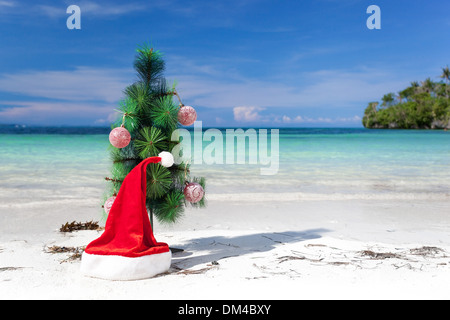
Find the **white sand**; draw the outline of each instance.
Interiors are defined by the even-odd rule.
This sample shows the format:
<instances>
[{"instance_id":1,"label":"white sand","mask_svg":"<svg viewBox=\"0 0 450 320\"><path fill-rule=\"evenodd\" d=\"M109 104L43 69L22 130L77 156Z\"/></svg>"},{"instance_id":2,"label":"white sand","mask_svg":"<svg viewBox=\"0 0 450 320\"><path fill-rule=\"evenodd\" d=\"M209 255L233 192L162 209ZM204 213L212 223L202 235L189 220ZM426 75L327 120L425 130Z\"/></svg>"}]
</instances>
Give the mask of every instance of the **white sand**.
<instances>
[{"instance_id":1,"label":"white sand","mask_svg":"<svg viewBox=\"0 0 450 320\"><path fill-rule=\"evenodd\" d=\"M450 229L449 200L426 200L384 201L365 199L303 201L294 199L282 203L282 196L266 201L250 196L234 201L226 197L210 195L208 207L202 210L188 210L183 220L175 226L155 226L155 236L158 241L166 242L172 247L183 248L184 252L174 254L170 272L151 279L135 281L110 281L84 277L79 273L80 260L63 262L70 255L66 253L49 254L46 249L51 246L84 246L101 234L96 231L81 231L63 234L57 230L66 221L98 220L97 199L76 200L67 203L49 202L9 205L0 209L0 298L5 299L450 299Z\"/></svg>"}]
</instances>

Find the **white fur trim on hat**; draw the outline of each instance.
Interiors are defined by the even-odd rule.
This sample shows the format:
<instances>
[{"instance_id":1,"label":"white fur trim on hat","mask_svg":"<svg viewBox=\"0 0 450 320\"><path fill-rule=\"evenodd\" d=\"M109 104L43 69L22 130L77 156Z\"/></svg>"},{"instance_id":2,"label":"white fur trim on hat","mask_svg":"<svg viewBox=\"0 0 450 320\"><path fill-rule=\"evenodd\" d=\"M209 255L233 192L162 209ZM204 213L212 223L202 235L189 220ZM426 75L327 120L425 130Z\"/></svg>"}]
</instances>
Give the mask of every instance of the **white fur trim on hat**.
<instances>
[{"instance_id":1,"label":"white fur trim on hat","mask_svg":"<svg viewBox=\"0 0 450 320\"><path fill-rule=\"evenodd\" d=\"M163 151L157 156L161 158L161 162L160 162L162 166L167 167L171 167L174 163L174 159L173 155L169 152L165 151Z\"/></svg>"},{"instance_id":2,"label":"white fur trim on hat","mask_svg":"<svg viewBox=\"0 0 450 320\"><path fill-rule=\"evenodd\" d=\"M99 278L111 280L134 280L150 278L158 274L166 272L169 270L171 263L171 251L161 253L148 255L140 257L127 257L115 255L100 255L90 254L83 252L82 256L81 271L84 275Z\"/></svg>"}]
</instances>

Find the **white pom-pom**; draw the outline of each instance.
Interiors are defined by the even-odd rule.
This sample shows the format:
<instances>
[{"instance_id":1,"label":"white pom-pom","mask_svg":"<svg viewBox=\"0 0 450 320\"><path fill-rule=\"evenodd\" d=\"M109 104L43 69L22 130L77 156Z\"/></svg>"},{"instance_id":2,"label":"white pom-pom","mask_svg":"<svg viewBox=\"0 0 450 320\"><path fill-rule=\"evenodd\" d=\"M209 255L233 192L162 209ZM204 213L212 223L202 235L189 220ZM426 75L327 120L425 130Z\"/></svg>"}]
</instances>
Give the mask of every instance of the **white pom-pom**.
<instances>
[{"instance_id":1,"label":"white pom-pom","mask_svg":"<svg viewBox=\"0 0 450 320\"><path fill-rule=\"evenodd\" d=\"M161 158L160 164L165 167L171 167L174 163L174 159L173 155L169 152L165 151L162 152L157 156Z\"/></svg>"}]
</instances>

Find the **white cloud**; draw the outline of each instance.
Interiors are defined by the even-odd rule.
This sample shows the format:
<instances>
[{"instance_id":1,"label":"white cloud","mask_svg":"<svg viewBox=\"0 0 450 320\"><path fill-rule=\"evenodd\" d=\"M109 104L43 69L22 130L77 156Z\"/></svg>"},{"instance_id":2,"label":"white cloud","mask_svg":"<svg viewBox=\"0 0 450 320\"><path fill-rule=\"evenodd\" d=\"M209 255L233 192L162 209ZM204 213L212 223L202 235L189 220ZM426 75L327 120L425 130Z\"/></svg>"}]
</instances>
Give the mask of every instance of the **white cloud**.
<instances>
[{"instance_id":1,"label":"white cloud","mask_svg":"<svg viewBox=\"0 0 450 320\"><path fill-rule=\"evenodd\" d=\"M101 124L108 124L116 119L117 114L113 113L113 108L108 104L80 102L82 103L60 102L46 102L24 101L0 101L0 119L2 119L2 123L19 123L43 125L49 125L57 123L61 125L72 124L74 119L79 123L88 125Z\"/></svg>"},{"instance_id":2,"label":"white cloud","mask_svg":"<svg viewBox=\"0 0 450 320\"><path fill-rule=\"evenodd\" d=\"M100 16L109 16L107 17L115 16L124 15L129 13L141 11L147 8L145 4L127 4L107 3L100 4L96 2L90 1L82 1L76 3L80 8L82 15L93 16L99 17ZM34 10L52 18L63 17L67 17L66 9L70 4L74 4L70 1L66 1L66 5L53 6L49 5L37 5Z\"/></svg>"},{"instance_id":3,"label":"white cloud","mask_svg":"<svg viewBox=\"0 0 450 320\"><path fill-rule=\"evenodd\" d=\"M258 111L264 111L264 108L257 107L253 106L241 106L237 107L234 107L233 110L234 118L236 121L243 122L254 122L262 120L262 118Z\"/></svg>"},{"instance_id":4,"label":"white cloud","mask_svg":"<svg viewBox=\"0 0 450 320\"><path fill-rule=\"evenodd\" d=\"M220 64L201 64L190 61L181 64L182 59L175 57L173 59L181 72L176 74L172 71L167 80L177 79L177 89L185 104L201 107L216 108L228 108L233 111L234 121L244 122L313 123L360 123L360 118L331 118L327 115L321 117L309 118L303 115L282 115L287 111L277 112L276 108L320 108L324 110L349 107L363 108L369 101L378 100L385 93L397 90L410 82L399 80L388 72L364 68L356 70L321 70L313 72L303 72L295 78L287 78L283 81L265 81L246 78L237 70L228 71ZM0 91L42 99L48 99L70 102L92 102L93 106L99 104L110 104L110 110L114 110L116 102L123 97L123 90L135 80L134 69L123 69L84 67L77 67L72 70L58 70L28 71L0 74ZM108 113L106 112L94 119L99 123L108 121ZM19 110L9 110L10 114Z\"/></svg>"},{"instance_id":5,"label":"white cloud","mask_svg":"<svg viewBox=\"0 0 450 320\"><path fill-rule=\"evenodd\" d=\"M0 2L0 7L15 7L16 5L16 3L12 1L8 1L5 0L1 1Z\"/></svg>"},{"instance_id":6,"label":"white cloud","mask_svg":"<svg viewBox=\"0 0 450 320\"><path fill-rule=\"evenodd\" d=\"M27 96L54 99L76 101L104 101L112 103L120 100L123 96L123 89L132 82L131 70L127 69L101 69L86 67L79 67L72 71L33 71L11 74L4 74L0 75L0 91L23 94Z\"/></svg>"},{"instance_id":7,"label":"white cloud","mask_svg":"<svg viewBox=\"0 0 450 320\"><path fill-rule=\"evenodd\" d=\"M173 75L173 78L177 79L179 92L192 104L208 107L223 108L244 105L250 106L255 105L263 107L313 107L340 108L351 105L360 104L363 108L368 101L379 100L385 93L399 90L409 83L408 80L402 80L393 75L381 71L361 69L356 71L340 70L323 70L315 72L304 72L293 78L286 79L286 84L281 81L266 81L234 77L232 79L218 76L194 75L186 70L183 74Z\"/></svg>"},{"instance_id":8,"label":"white cloud","mask_svg":"<svg viewBox=\"0 0 450 320\"><path fill-rule=\"evenodd\" d=\"M291 118L285 115L282 117L282 122L286 123L290 123L292 121Z\"/></svg>"},{"instance_id":9,"label":"white cloud","mask_svg":"<svg viewBox=\"0 0 450 320\"><path fill-rule=\"evenodd\" d=\"M108 124L114 121L117 116L114 111L119 100L124 98L123 90L132 82L134 72L130 69L101 69L86 67L79 67L71 71L31 71L7 74L0 74L0 91L32 97L34 101L0 101L0 117L2 123L48 124L65 124L78 123L90 125L99 124Z\"/></svg>"},{"instance_id":10,"label":"white cloud","mask_svg":"<svg viewBox=\"0 0 450 320\"><path fill-rule=\"evenodd\" d=\"M4 0L0 0L0 12L1 22L6 22L12 20L10 16L16 14L14 13L18 11L17 8L17 2L15 1Z\"/></svg>"},{"instance_id":11,"label":"white cloud","mask_svg":"<svg viewBox=\"0 0 450 320\"><path fill-rule=\"evenodd\" d=\"M267 110L264 108L253 106L241 106L233 108L234 120L241 122L268 122L272 123L295 124L322 124L326 123L333 124L360 124L361 120L360 116L356 115L352 117L337 117L333 118L327 117L310 117L298 115L294 117L292 117L285 115L281 116L274 114L260 114L260 110L261 111Z\"/></svg>"},{"instance_id":12,"label":"white cloud","mask_svg":"<svg viewBox=\"0 0 450 320\"><path fill-rule=\"evenodd\" d=\"M108 125L115 122L118 118L119 116L118 112L114 111L115 112L109 112L106 116L95 120L94 123L97 124L103 124Z\"/></svg>"},{"instance_id":13,"label":"white cloud","mask_svg":"<svg viewBox=\"0 0 450 320\"><path fill-rule=\"evenodd\" d=\"M353 124L358 123L358 125L361 121L361 117L356 115L352 117L335 117L337 118L321 117L314 118L308 117L303 117L299 115L293 118L289 117L290 116L283 115L280 121L280 118L275 118L276 123L277 122L281 122L286 124L305 123L318 123L316 124L323 123L335 123L333 124L340 123L344 123Z\"/></svg>"},{"instance_id":14,"label":"white cloud","mask_svg":"<svg viewBox=\"0 0 450 320\"><path fill-rule=\"evenodd\" d=\"M67 7L62 6L56 7L45 5L39 5L35 7L35 12L38 13L44 14L44 15L52 18L63 17L67 17L66 11Z\"/></svg>"},{"instance_id":15,"label":"white cloud","mask_svg":"<svg viewBox=\"0 0 450 320\"><path fill-rule=\"evenodd\" d=\"M122 15L138 11L145 9L145 6L142 4L135 4L131 3L127 4L115 4L110 2L108 3L100 4L90 1L85 1L78 4L83 13L86 13L99 16L105 16Z\"/></svg>"},{"instance_id":16,"label":"white cloud","mask_svg":"<svg viewBox=\"0 0 450 320\"><path fill-rule=\"evenodd\" d=\"M216 117L215 120L217 125L218 124L219 125L224 123L224 119L220 117Z\"/></svg>"}]
</instances>

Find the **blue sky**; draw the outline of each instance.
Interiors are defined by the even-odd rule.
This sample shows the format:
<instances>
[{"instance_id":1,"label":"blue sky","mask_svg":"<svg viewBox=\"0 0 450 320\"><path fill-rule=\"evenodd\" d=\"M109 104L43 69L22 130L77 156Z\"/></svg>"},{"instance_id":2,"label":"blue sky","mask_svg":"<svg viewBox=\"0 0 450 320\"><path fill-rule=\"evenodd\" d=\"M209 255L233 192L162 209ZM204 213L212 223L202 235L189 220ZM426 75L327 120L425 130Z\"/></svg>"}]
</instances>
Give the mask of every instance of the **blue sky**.
<instances>
[{"instance_id":1,"label":"blue sky","mask_svg":"<svg viewBox=\"0 0 450 320\"><path fill-rule=\"evenodd\" d=\"M437 81L443 67L450 64L450 2L439 0L370 0L276 0L117 1L39 1L0 0L0 123L36 125L75 125L108 126L115 116L114 110L122 97L122 90L136 79L132 65L136 47L146 41L165 54L167 80L178 83L177 87L184 103L195 107L203 126L214 127L324 127L360 127L362 114L368 102L380 100L383 94L402 90L412 81L421 81L428 77ZM369 30L366 25L368 5L377 4L381 10L381 30ZM81 30L68 30L66 9L73 3L81 8Z\"/></svg>"}]
</instances>

